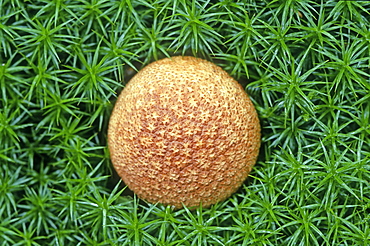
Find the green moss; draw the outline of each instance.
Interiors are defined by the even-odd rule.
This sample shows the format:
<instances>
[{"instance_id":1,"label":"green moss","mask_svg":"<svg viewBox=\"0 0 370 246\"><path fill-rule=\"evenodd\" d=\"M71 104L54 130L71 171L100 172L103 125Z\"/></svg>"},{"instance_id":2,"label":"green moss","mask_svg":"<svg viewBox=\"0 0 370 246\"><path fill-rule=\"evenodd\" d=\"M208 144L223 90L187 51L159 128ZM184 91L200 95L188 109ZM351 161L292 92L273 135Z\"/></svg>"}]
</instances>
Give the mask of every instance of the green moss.
<instances>
[{"instance_id":1,"label":"green moss","mask_svg":"<svg viewBox=\"0 0 370 246\"><path fill-rule=\"evenodd\" d=\"M66 0L34 1L0 0L0 245L364 245L370 244L370 45L370 1L311 1L307 0L273 1L253 1L160 0L156 1ZM243 187L229 199L206 209L172 211L169 207L146 204L125 190L112 169L106 145L106 129L114 98L134 71L154 60L176 54L194 55L216 62L243 83L253 99L261 119L263 140L259 161Z\"/></svg>"}]
</instances>

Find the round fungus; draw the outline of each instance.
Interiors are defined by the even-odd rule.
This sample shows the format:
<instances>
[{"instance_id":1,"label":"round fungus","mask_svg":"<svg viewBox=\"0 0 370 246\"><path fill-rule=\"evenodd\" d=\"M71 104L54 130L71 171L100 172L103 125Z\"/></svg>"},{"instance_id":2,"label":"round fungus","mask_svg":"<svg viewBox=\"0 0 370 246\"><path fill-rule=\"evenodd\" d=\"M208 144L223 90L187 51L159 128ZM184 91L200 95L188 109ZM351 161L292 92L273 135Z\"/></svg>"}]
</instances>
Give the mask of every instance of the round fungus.
<instances>
[{"instance_id":1,"label":"round fungus","mask_svg":"<svg viewBox=\"0 0 370 246\"><path fill-rule=\"evenodd\" d=\"M260 145L260 126L257 113L249 97L241 85L218 66L208 61L193 57L176 56L151 63L136 74L128 83L119 96L110 119L108 133L108 143L112 162L116 170L127 186L141 198L152 203L160 203L178 208L183 206L194 207L201 205L206 207L226 199L242 185L256 161Z\"/></svg>"}]
</instances>

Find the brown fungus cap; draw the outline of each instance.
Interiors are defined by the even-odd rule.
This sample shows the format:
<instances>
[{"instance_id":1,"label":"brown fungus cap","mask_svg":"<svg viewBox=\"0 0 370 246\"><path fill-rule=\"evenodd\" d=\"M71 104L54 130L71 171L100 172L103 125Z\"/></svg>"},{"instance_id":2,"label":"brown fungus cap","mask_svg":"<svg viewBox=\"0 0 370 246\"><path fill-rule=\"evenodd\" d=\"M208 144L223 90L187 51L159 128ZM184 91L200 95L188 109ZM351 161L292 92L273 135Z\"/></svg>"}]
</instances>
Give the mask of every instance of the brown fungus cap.
<instances>
[{"instance_id":1,"label":"brown fungus cap","mask_svg":"<svg viewBox=\"0 0 370 246\"><path fill-rule=\"evenodd\" d=\"M226 199L239 188L247 177L256 161L260 145L260 126L256 111L249 97L240 85L221 68L210 62L195 57L172 57L153 62L140 71L131 79L118 98L110 120L108 132L108 143L113 165L125 184L141 198L152 203L160 203L180 208L184 205L191 207L201 205L206 207Z\"/></svg>"}]
</instances>

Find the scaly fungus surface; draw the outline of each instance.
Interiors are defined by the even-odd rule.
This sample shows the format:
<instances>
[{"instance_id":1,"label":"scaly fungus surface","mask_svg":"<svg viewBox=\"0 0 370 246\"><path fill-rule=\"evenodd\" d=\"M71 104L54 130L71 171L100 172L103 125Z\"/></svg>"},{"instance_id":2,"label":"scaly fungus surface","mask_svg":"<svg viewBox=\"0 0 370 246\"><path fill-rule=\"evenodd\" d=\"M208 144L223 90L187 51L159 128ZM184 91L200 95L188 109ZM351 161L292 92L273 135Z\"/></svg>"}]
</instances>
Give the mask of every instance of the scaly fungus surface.
<instances>
[{"instance_id":1,"label":"scaly fungus surface","mask_svg":"<svg viewBox=\"0 0 370 246\"><path fill-rule=\"evenodd\" d=\"M226 199L242 185L256 161L260 145L260 125L256 111L250 99L240 84L215 64L199 58L178 56L164 59L151 63L136 74L129 82L119 96L111 116L108 132L108 143L113 165L125 184L141 198L152 203L160 203L180 208L184 205L192 207L201 205L205 207Z\"/></svg>"}]
</instances>

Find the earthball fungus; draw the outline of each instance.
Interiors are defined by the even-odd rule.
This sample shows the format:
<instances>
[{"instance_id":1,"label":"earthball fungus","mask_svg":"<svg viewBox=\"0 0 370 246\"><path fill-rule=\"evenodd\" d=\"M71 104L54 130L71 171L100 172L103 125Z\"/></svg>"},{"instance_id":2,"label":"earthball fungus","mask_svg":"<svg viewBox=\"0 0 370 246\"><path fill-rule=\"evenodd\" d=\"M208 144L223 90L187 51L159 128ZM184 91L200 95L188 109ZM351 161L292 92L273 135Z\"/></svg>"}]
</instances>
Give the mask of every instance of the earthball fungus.
<instances>
[{"instance_id":1,"label":"earthball fungus","mask_svg":"<svg viewBox=\"0 0 370 246\"><path fill-rule=\"evenodd\" d=\"M160 203L178 208L183 206L192 207L201 205L206 207L226 199L242 185L256 161L260 145L260 125L256 111L250 99L240 84L215 64L199 58L178 56L167 58L151 63L136 74L125 87L118 98L110 119L108 133L108 143L112 162L117 172L127 186L141 198L152 203Z\"/></svg>"}]
</instances>

